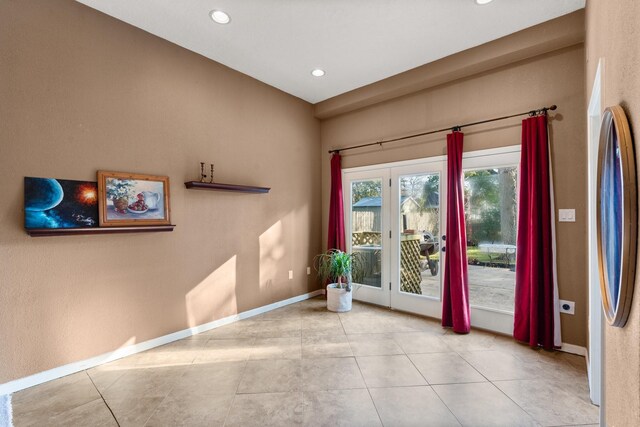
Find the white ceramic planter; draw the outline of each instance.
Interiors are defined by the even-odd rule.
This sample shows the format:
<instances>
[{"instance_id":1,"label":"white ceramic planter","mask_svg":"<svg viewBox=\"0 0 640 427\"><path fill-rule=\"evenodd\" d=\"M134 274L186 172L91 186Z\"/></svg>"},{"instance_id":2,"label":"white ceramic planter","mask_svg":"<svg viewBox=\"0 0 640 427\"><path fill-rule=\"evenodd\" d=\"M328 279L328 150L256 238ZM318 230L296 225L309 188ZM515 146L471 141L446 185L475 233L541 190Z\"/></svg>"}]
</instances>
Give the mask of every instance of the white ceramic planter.
<instances>
[{"instance_id":1,"label":"white ceramic planter","mask_svg":"<svg viewBox=\"0 0 640 427\"><path fill-rule=\"evenodd\" d=\"M346 312L351 310L352 306L352 291L348 292L344 289L337 288L337 283L332 283L327 286L327 310L334 312Z\"/></svg>"}]
</instances>

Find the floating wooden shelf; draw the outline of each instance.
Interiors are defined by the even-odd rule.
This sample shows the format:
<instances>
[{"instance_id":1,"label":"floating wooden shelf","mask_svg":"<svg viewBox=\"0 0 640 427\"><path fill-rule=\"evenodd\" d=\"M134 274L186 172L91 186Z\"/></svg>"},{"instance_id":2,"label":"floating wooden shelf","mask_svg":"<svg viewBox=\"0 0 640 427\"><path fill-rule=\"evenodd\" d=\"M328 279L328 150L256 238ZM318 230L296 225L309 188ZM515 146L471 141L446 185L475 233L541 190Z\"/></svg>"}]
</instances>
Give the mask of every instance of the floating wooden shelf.
<instances>
[{"instance_id":1,"label":"floating wooden shelf","mask_svg":"<svg viewBox=\"0 0 640 427\"><path fill-rule=\"evenodd\" d=\"M172 232L176 225L152 225L150 226L133 226L111 227L96 227L74 228L60 228L54 229L50 228L28 229L25 231L32 237L58 236L81 235L104 234L132 233L155 232Z\"/></svg>"},{"instance_id":2,"label":"floating wooden shelf","mask_svg":"<svg viewBox=\"0 0 640 427\"><path fill-rule=\"evenodd\" d=\"M238 192L251 193L268 193L271 188L264 187L250 186L230 184L216 183L211 183L196 181L189 181L184 183L187 189L199 189L203 190L224 191Z\"/></svg>"}]
</instances>

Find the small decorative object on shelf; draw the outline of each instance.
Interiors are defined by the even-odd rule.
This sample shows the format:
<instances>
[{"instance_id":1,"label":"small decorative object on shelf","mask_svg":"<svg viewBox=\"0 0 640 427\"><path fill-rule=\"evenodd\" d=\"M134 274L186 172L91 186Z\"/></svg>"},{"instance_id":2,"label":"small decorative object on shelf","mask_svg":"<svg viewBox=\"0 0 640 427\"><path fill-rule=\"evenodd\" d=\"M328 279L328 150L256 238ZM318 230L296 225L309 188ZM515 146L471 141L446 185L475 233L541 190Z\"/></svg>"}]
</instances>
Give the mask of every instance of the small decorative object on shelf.
<instances>
[{"instance_id":1,"label":"small decorative object on shelf","mask_svg":"<svg viewBox=\"0 0 640 427\"><path fill-rule=\"evenodd\" d=\"M213 183L214 164L213 163L209 166L211 166L210 179L209 183Z\"/></svg>"},{"instance_id":2,"label":"small decorative object on shelf","mask_svg":"<svg viewBox=\"0 0 640 427\"><path fill-rule=\"evenodd\" d=\"M201 171L201 175L200 182L205 182L205 178L207 177L204 173L204 167L205 163L204 162L200 162Z\"/></svg>"}]
</instances>

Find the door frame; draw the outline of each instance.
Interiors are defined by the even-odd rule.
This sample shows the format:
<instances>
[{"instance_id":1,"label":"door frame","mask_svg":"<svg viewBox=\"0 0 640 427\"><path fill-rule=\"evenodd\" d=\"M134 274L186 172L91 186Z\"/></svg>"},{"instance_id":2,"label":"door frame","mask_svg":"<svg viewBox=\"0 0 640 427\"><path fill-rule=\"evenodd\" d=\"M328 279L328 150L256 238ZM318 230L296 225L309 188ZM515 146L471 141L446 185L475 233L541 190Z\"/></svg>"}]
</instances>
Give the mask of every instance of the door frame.
<instances>
[{"instance_id":1,"label":"door frame","mask_svg":"<svg viewBox=\"0 0 640 427\"><path fill-rule=\"evenodd\" d=\"M386 231L390 229L389 222L390 210L387 205L390 201L389 188L389 169L385 167L373 167L360 170L342 169L342 177L344 216L346 249L348 253L352 253L351 229L352 225L351 182L364 181L376 179L381 179L381 198L382 202L380 222L381 236L381 287L353 283L353 298L361 301L386 307L390 307L389 277L390 273L389 249L390 243Z\"/></svg>"},{"instance_id":2,"label":"door frame","mask_svg":"<svg viewBox=\"0 0 640 427\"><path fill-rule=\"evenodd\" d=\"M435 172L440 175L439 191L440 195L439 226L439 234L435 237L439 240L440 261L443 257L441 237L444 233L444 220L446 216L446 193L447 188L446 165L446 156L440 156L425 159L420 163L397 166L390 168L391 181L396 185L391 185L391 233L390 256L391 260L390 277L391 286L390 307L400 310L437 318L441 318L442 300L442 285L443 271L441 262L438 275L439 283L439 294L438 298L427 296L407 293L400 290L400 281L401 245L399 229L401 193L399 182L400 177L409 175L430 174Z\"/></svg>"},{"instance_id":3,"label":"door frame","mask_svg":"<svg viewBox=\"0 0 640 427\"><path fill-rule=\"evenodd\" d=\"M367 177L371 172L385 170L389 171L387 176L391 177L393 169L439 162L444 164L441 188L446 184L446 155L416 159L342 169L343 190L346 195L345 200L348 204L345 210L345 232L350 233L351 226L350 182L354 176ZM471 325L475 327L505 334L513 334L513 313L487 308L471 307ZM382 224L383 242L387 241L387 246L383 244L383 255L382 262L388 264L382 265L383 283L381 290L386 290L390 295L387 306L392 307L393 293L384 283L390 283L391 274L390 270L393 265L391 258L392 251L384 250L386 248L393 248L392 239L384 238L392 231L391 216L392 206L388 211L386 220ZM521 147L519 144L508 146L478 150L463 153L463 169L467 167L464 162L474 164L474 159L479 159L483 157L520 153ZM437 301L439 310L432 312L433 310L420 311L418 314L441 319L441 298ZM441 216L441 232L446 226L446 216ZM491 166L513 165L513 162L505 163L499 162ZM383 205L385 188L388 193L390 186L383 185ZM347 239L347 250L351 249L351 240ZM385 212L382 213L384 219Z\"/></svg>"},{"instance_id":4,"label":"door frame","mask_svg":"<svg viewBox=\"0 0 640 427\"><path fill-rule=\"evenodd\" d=\"M591 401L597 405L601 405L601 413L603 409L603 375L604 367L602 363L604 351L602 307L598 266L596 217L597 213L597 169L601 116L604 109L604 59L600 57L594 79L589 104L587 110L588 136L588 221L589 309L588 332L589 336L588 351L588 375ZM605 418L601 415L601 421Z\"/></svg>"}]
</instances>

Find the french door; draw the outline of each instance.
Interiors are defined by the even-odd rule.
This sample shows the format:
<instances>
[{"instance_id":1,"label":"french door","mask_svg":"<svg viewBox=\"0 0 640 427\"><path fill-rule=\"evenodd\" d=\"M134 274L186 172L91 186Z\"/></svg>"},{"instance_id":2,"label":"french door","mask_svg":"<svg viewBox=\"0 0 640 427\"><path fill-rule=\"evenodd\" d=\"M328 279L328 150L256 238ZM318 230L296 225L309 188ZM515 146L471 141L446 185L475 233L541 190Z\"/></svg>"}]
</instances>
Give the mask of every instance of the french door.
<instances>
[{"instance_id":1,"label":"french door","mask_svg":"<svg viewBox=\"0 0 640 427\"><path fill-rule=\"evenodd\" d=\"M354 299L441 319L442 281L445 258L446 198L446 156L343 170L347 250L360 253L365 263L365 270L361 277L354 278ZM473 326L505 333L512 333L515 278L515 241L517 210L517 177L519 157L519 146L465 153L463 160L471 317Z\"/></svg>"}]
</instances>

